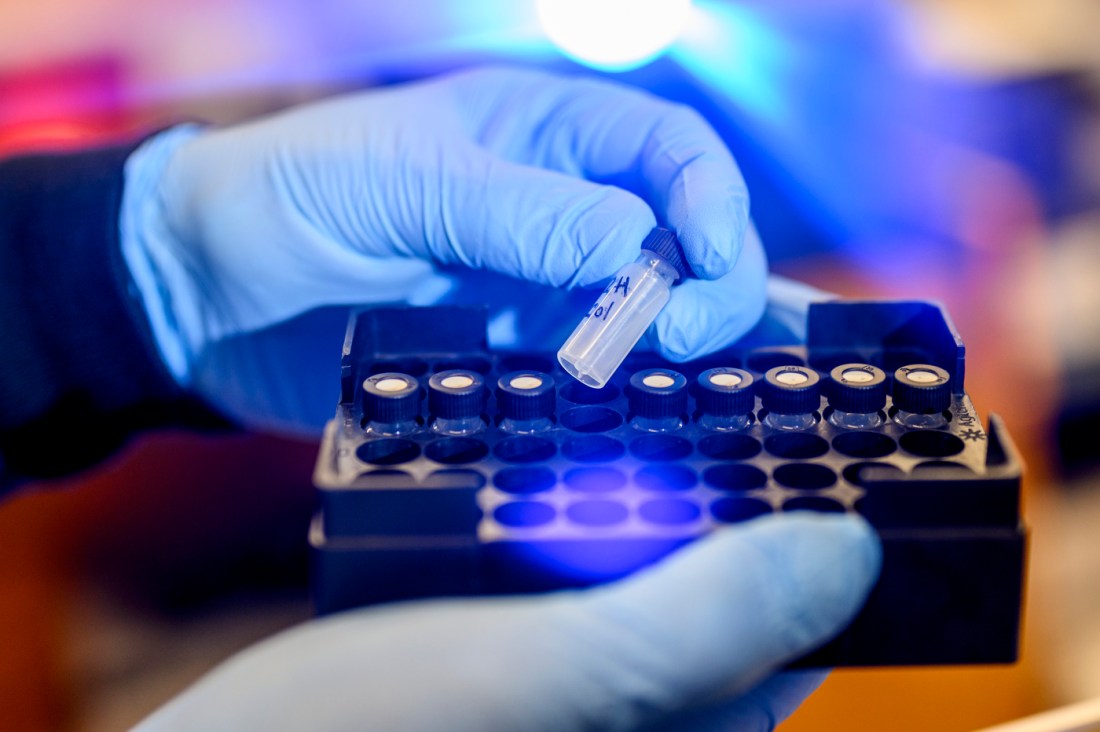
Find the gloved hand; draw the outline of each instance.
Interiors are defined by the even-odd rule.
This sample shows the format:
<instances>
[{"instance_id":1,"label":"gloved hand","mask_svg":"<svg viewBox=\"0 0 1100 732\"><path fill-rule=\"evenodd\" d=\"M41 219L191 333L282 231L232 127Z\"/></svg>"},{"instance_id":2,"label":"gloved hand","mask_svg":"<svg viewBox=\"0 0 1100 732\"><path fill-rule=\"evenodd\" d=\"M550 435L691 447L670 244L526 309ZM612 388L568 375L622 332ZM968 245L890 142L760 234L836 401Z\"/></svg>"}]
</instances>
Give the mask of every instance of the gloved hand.
<instances>
[{"instance_id":1,"label":"gloved hand","mask_svg":"<svg viewBox=\"0 0 1100 732\"><path fill-rule=\"evenodd\" d=\"M592 590L531 597L421 602L351 612L303 625L262 642L229 660L137 727L142 732L185 730L357 730L479 732L490 730L768 730L788 716L824 677L824 672L775 673L780 666L821 644L845 626L859 608L880 570L880 548L873 532L862 519L802 513L761 519L715 533L628 580Z\"/></svg>"},{"instance_id":2,"label":"gloved hand","mask_svg":"<svg viewBox=\"0 0 1100 732\"><path fill-rule=\"evenodd\" d=\"M121 221L123 252L144 300L162 356L177 379L249 426L315 431L329 416L338 391L336 359L343 332L343 314L299 322L293 318L323 305L402 301L421 304L465 298L464 278L479 269L497 274L489 289L480 278L475 298L494 300L506 309L493 332L545 336L546 327L527 327L526 312L553 312L563 340L591 304L592 292L570 302L561 290L599 283L636 256L643 237L658 221L677 230L692 268L703 279L680 286L654 326L660 348L672 359L687 359L731 342L755 324L764 307L766 260L748 220L748 194L735 163L715 132L692 110L610 82L495 67L324 101L225 129L176 128L149 140L128 161ZM486 291L519 280L507 293ZM556 349L561 341L536 343L542 349Z\"/></svg>"}]
</instances>

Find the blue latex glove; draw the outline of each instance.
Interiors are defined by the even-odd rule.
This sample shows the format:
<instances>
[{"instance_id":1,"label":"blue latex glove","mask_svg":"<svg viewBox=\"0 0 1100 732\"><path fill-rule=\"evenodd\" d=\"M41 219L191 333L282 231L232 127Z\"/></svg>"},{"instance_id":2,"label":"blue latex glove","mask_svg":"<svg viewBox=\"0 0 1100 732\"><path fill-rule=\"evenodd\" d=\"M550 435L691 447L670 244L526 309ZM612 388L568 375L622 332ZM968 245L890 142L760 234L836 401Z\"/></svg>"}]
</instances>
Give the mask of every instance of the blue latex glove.
<instances>
[{"instance_id":1,"label":"blue latex glove","mask_svg":"<svg viewBox=\"0 0 1100 732\"><path fill-rule=\"evenodd\" d=\"M880 548L873 532L862 519L802 513L759 519L701 540L658 565L627 580L593 590L528 597L423 602L356 611L305 624L263 642L229 660L140 725L141 732L188 730L365 730L453 732L670 729L675 730L769 730L791 713L825 676L822 672L775 673L779 667L822 643L844 627L859 608L880 570Z\"/></svg>"},{"instance_id":2,"label":"blue latex glove","mask_svg":"<svg viewBox=\"0 0 1100 732\"><path fill-rule=\"evenodd\" d=\"M343 314L297 322L296 317L324 305L400 301L416 304L493 299L502 309L494 333L535 335L537 347L554 351L590 305L592 293L571 301L563 290L599 283L636 256L643 237L658 221L678 231L692 269L704 279L679 287L654 326L659 347L673 359L686 359L728 344L753 326L764 308L766 261L748 218L748 196L740 173L725 146L697 113L641 92L592 78L570 78L529 70L491 68L328 100L225 129L176 128L147 141L128 161L121 222L124 255L141 292L162 355L177 379L247 425L296 431L316 431L330 415L338 391L336 359L343 333ZM553 313L559 334L526 316L537 310ZM463 285L478 269L496 277L473 288Z\"/></svg>"}]
</instances>

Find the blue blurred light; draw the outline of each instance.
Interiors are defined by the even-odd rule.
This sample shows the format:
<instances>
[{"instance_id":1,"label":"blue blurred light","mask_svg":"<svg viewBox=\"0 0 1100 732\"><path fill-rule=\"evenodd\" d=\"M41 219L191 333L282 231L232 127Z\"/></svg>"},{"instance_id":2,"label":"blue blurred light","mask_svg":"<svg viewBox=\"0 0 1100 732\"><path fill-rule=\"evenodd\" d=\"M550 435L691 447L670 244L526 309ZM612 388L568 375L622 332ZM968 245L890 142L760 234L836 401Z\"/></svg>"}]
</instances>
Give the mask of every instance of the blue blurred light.
<instances>
[{"instance_id":1,"label":"blue blurred light","mask_svg":"<svg viewBox=\"0 0 1100 732\"><path fill-rule=\"evenodd\" d=\"M675 42L688 24L692 10L692 0L538 0L537 7L540 22L548 37L569 57L588 66L607 71L624 71L642 66L656 58Z\"/></svg>"},{"instance_id":2,"label":"blue blurred light","mask_svg":"<svg viewBox=\"0 0 1100 732\"><path fill-rule=\"evenodd\" d=\"M783 121L790 113L783 95L785 77L793 52L776 31L750 10L721 2L701 0L693 12L690 23L683 33L683 42L670 52L671 56L706 85L733 101L747 113L776 122Z\"/></svg>"}]
</instances>

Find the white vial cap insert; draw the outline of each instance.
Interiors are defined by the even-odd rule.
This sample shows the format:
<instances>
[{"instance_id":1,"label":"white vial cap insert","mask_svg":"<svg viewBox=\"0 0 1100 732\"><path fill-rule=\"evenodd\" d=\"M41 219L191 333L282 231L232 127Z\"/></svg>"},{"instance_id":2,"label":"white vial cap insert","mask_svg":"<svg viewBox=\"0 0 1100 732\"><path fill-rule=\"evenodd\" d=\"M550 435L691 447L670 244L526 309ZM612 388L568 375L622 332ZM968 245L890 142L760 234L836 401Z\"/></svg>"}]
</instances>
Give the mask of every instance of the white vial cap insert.
<instances>
[{"instance_id":1,"label":"white vial cap insert","mask_svg":"<svg viewBox=\"0 0 1100 732\"><path fill-rule=\"evenodd\" d=\"M731 387L739 385L743 380L741 376L733 373L718 373L710 376L709 379L712 384L723 387Z\"/></svg>"},{"instance_id":2,"label":"white vial cap insert","mask_svg":"<svg viewBox=\"0 0 1100 732\"><path fill-rule=\"evenodd\" d=\"M674 379L668 375L659 373L655 374L650 374L643 379L643 384L652 388L668 388L672 386L676 383Z\"/></svg>"},{"instance_id":3,"label":"white vial cap insert","mask_svg":"<svg viewBox=\"0 0 1100 732\"><path fill-rule=\"evenodd\" d=\"M542 379L532 376L519 376L509 380L509 385L513 388L524 390L534 389L540 387L543 383Z\"/></svg>"},{"instance_id":4,"label":"white vial cap insert","mask_svg":"<svg viewBox=\"0 0 1100 732\"><path fill-rule=\"evenodd\" d=\"M909 380L916 383L933 383L939 381L940 377L933 372L921 369L917 369L908 372L906 375Z\"/></svg>"},{"instance_id":5,"label":"white vial cap insert","mask_svg":"<svg viewBox=\"0 0 1100 732\"><path fill-rule=\"evenodd\" d=\"M440 382L442 386L451 389L459 389L471 386L475 383L472 377L465 375L454 375L445 378Z\"/></svg>"},{"instance_id":6,"label":"white vial cap insert","mask_svg":"<svg viewBox=\"0 0 1100 732\"><path fill-rule=\"evenodd\" d=\"M873 381L875 377L872 373L861 369L849 369L842 372L841 376L844 381L850 383L867 383Z\"/></svg>"},{"instance_id":7,"label":"white vial cap insert","mask_svg":"<svg viewBox=\"0 0 1100 732\"><path fill-rule=\"evenodd\" d=\"M804 384L808 382L809 378L806 374L796 371L788 371L780 373L774 377L776 381L789 386L796 386Z\"/></svg>"},{"instance_id":8,"label":"white vial cap insert","mask_svg":"<svg viewBox=\"0 0 1100 732\"><path fill-rule=\"evenodd\" d=\"M397 378L386 378L379 381L375 385L376 389L383 392L396 392L404 390L409 386L408 382L403 379Z\"/></svg>"}]
</instances>

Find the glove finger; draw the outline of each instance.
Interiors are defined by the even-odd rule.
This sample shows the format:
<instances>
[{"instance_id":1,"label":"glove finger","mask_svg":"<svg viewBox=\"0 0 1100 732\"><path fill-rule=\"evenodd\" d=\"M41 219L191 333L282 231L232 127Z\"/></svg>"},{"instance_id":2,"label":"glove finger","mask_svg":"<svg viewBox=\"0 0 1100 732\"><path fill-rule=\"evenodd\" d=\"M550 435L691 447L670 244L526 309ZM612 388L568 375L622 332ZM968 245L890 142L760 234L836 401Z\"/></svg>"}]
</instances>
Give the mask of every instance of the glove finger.
<instances>
[{"instance_id":1,"label":"glove finger","mask_svg":"<svg viewBox=\"0 0 1100 732\"><path fill-rule=\"evenodd\" d=\"M749 224L749 197L745 182L729 150L708 123L692 109L625 86L591 78L562 76L528 69L495 68L463 73L449 80L479 144L501 156L517 162L598 180L613 181L639 193L653 207L659 221L677 231L694 274L709 279L719 278L731 269L738 256Z\"/></svg>"},{"instance_id":2,"label":"glove finger","mask_svg":"<svg viewBox=\"0 0 1100 732\"><path fill-rule=\"evenodd\" d=\"M642 199L617 187L599 184L553 171L512 163L478 148L469 149L462 164L452 164L445 173L449 179L440 189L442 221L423 221L417 229L423 231L431 257L438 263L488 269L521 279L557 287L587 286L607 278L625 263L636 258L642 240L656 222L652 211Z\"/></svg>"},{"instance_id":3,"label":"glove finger","mask_svg":"<svg viewBox=\"0 0 1100 732\"><path fill-rule=\"evenodd\" d=\"M658 729L676 732L766 732L774 729L794 712L808 696L818 688L827 676L828 671L798 671L778 674L765 680L750 691L724 704L690 711L658 726Z\"/></svg>"},{"instance_id":4,"label":"glove finger","mask_svg":"<svg viewBox=\"0 0 1100 732\"><path fill-rule=\"evenodd\" d=\"M592 592L573 606L571 616L559 622L556 661L548 666L574 675L575 696L554 703L574 706L573 717L596 729L616 723L626 728L660 722L665 715L747 691L784 664L820 645L848 624L864 600L877 575L881 560L879 545L871 528L858 517L797 514L756 520L737 529L725 531L696 544L635 579Z\"/></svg>"},{"instance_id":5,"label":"glove finger","mask_svg":"<svg viewBox=\"0 0 1100 732\"><path fill-rule=\"evenodd\" d=\"M669 302L655 320L650 341L656 340L656 349L665 357L674 361L686 361L718 350L732 343L753 328L763 313L766 305L767 263L763 248L754 228L750 228L744 249L733 270L716 281L688 280L674 288Z\"/></svg>"}]
</instances>

